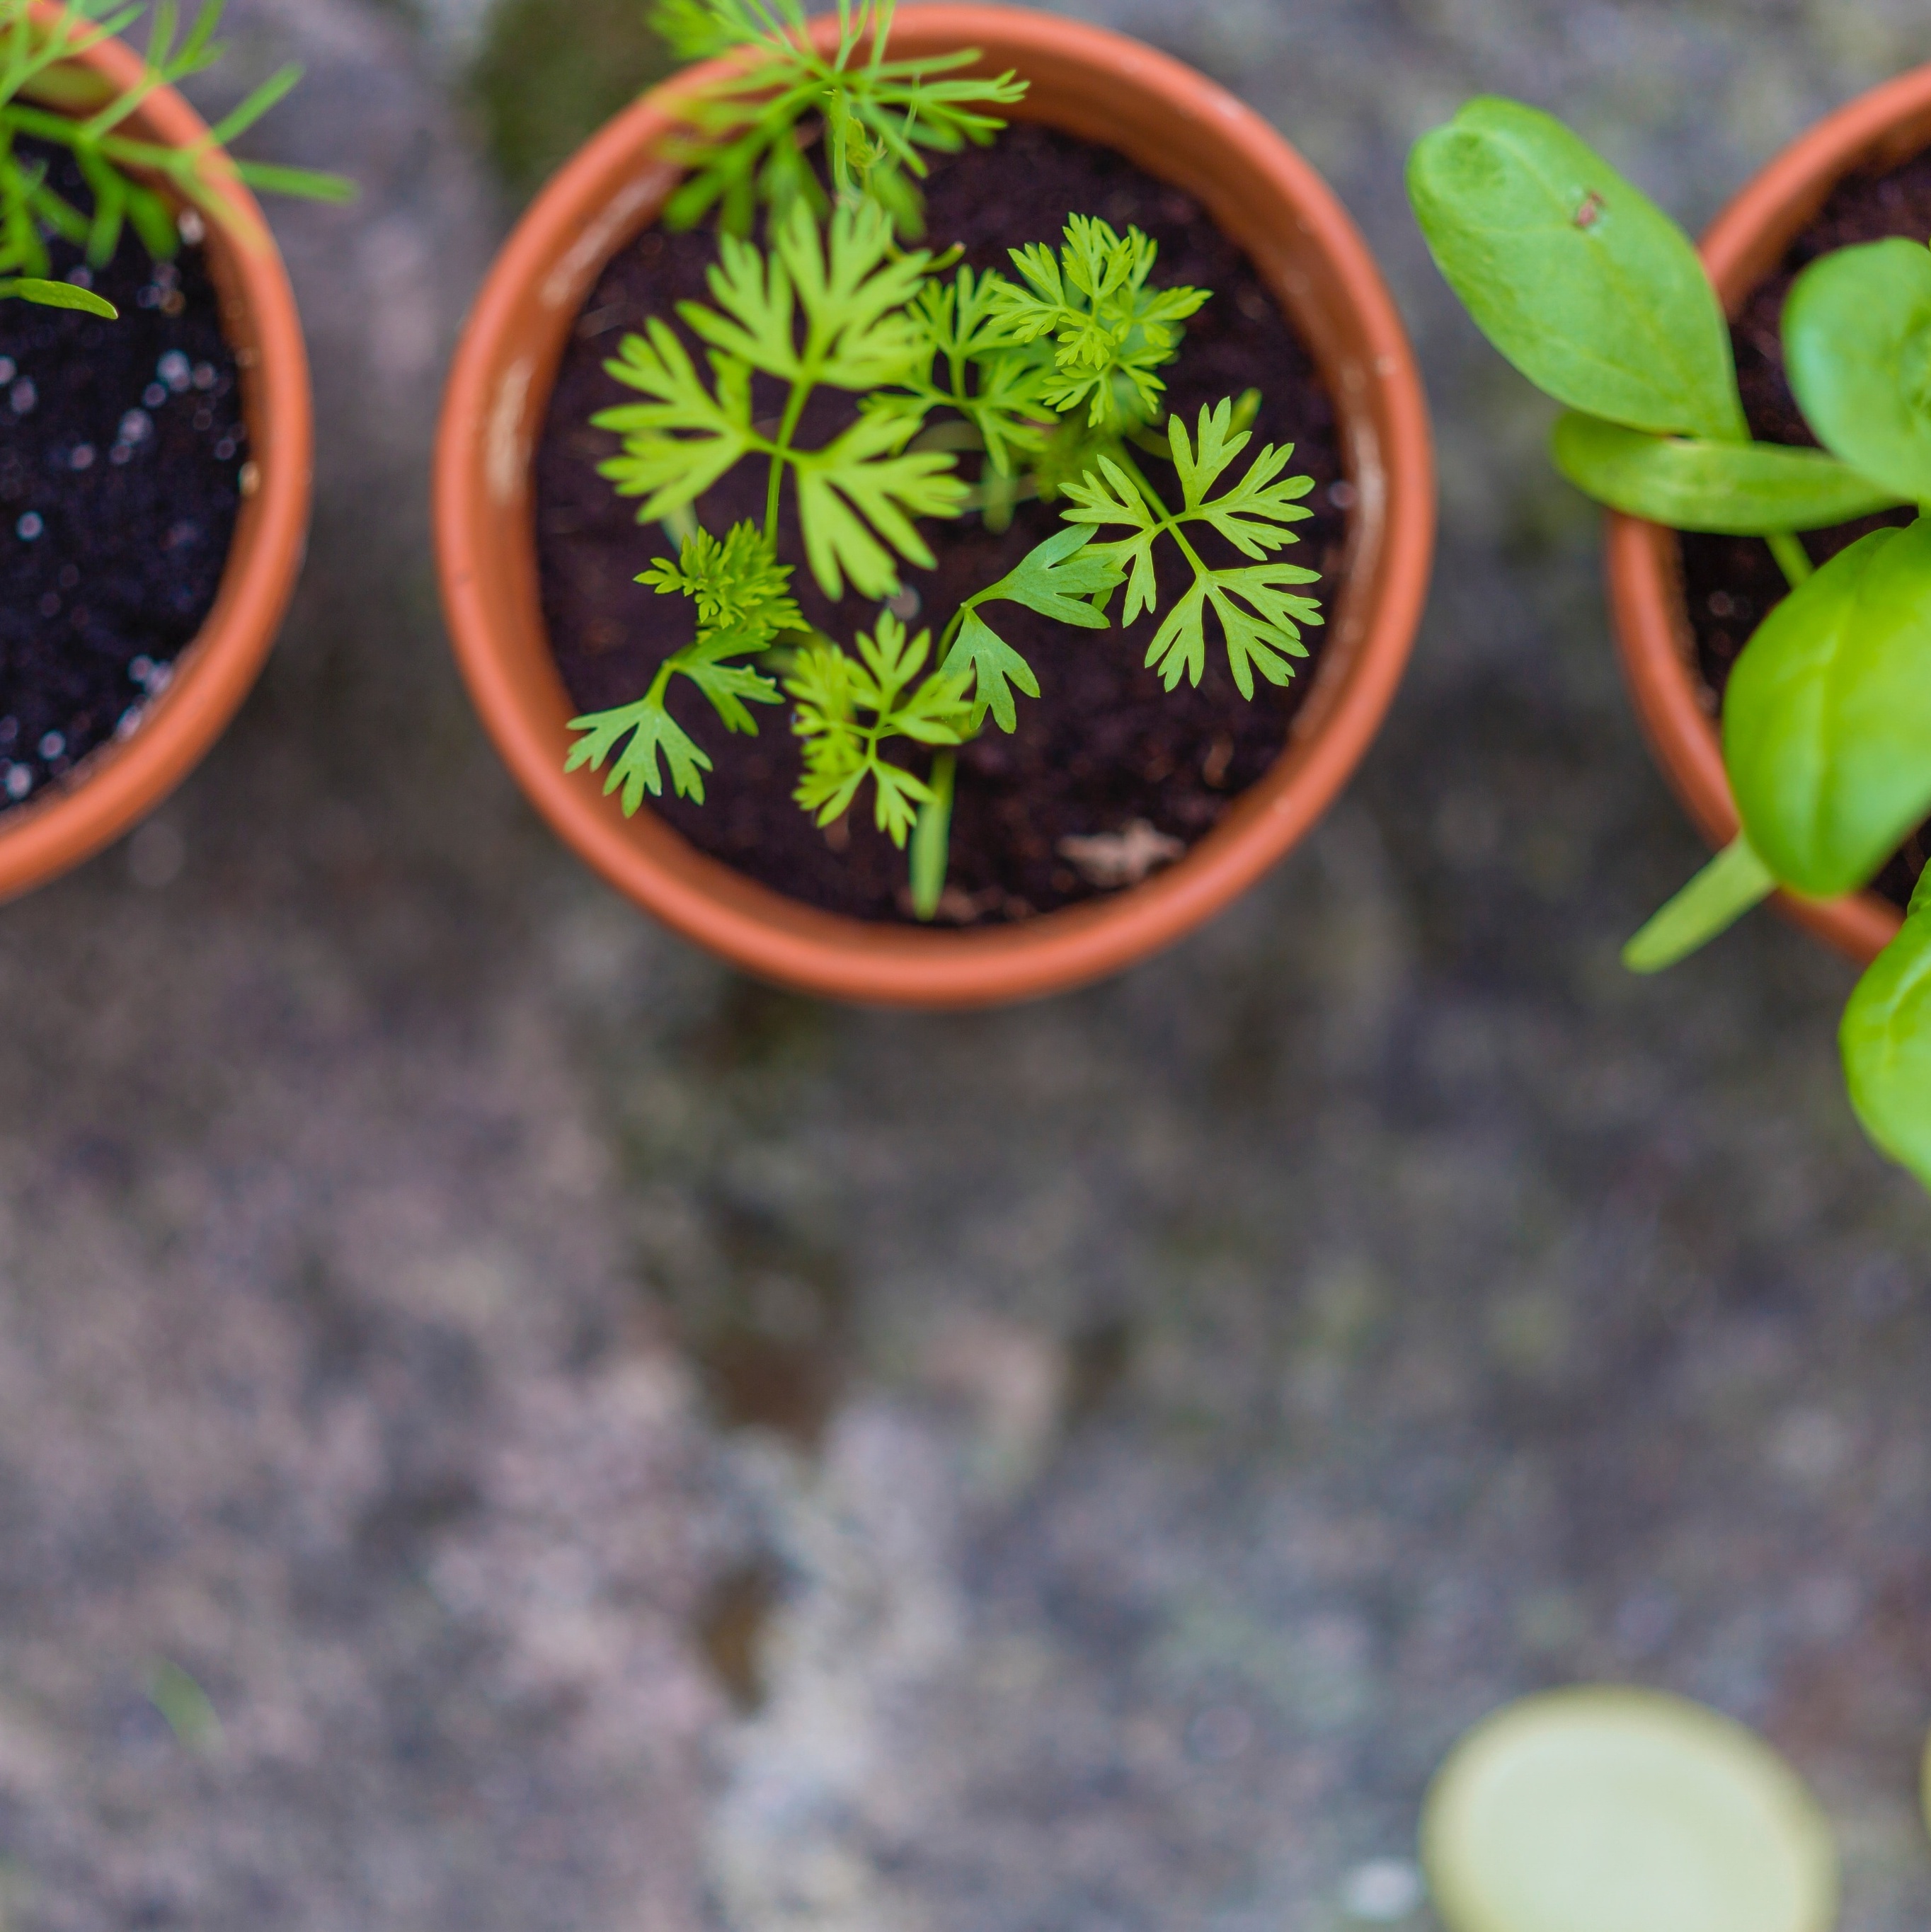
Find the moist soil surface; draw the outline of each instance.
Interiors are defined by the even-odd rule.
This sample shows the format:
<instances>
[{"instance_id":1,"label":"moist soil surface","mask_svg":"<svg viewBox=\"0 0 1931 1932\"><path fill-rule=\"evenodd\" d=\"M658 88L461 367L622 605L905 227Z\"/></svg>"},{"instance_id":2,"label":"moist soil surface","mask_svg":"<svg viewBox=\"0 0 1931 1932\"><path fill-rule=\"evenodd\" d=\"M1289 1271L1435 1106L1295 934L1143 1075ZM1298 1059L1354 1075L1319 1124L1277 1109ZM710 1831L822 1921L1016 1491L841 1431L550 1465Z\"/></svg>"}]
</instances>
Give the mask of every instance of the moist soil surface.
<instances>
[{"instance_id":1,"label":"moist soil surface","mask_svg":"<svg viewBox=\"0 0 1931 1932\"><path fill-rule=\"evenodd\" d=\"M1077 842L1128 834L1122 855L1176 856L1269 767L1311 684L1325 632L1310 626L1290 683L1240 698L1211 622L1206 675L1170 695L1143 661L1158 618L1102 632L1071 630L1014 605L999 605L999 631L1035 669L1042 695L1020 699L1017 732L987 731L960 752L944 920L988 923L1026 918L1106 890L1106 859ZM1290 470L1315 479L1299 540L1280 555L1322 573L1307 590L1332 613L1350 503L1332 408L1310 356L1248 261L1192 200L1107 148L1022 124L987 148L935 161L927 188L929 240L935 248L958 242L973 267L1010 268L1008 248L1059 239L1069 212L1140 226L1159 245L1153 281L1212 289L1167 377L1171 404L1191 426L1200 408L1256 387L1263 395L1253 445L1236 462L1237 476L1265 441L1296 446ZM556 661L573 701L587 712L635 700L657 664L691 635L691 605L633 581L670 544L596 472L619 440L587 426L596 411L633 398L602 367L625 336L681 300L704 298L716 236L650 230L613 260L590 294L565 355L536 458L542 603ZM821 832L793 802L799 748L778 707L761 713L757 736L730 736L687 686L672 708L714 761L702 806L667 796L653 806L695 845L770 886L827 910L876 921L908 919L906 858L873 827L869 787L847 819ZM1003 574L1062 524L1056 507L1023 504L1005 533L990 532L977 518L923 524L936 568L905 568L900 610L937 635L963 598ZM749 462L700 501L699 514L713 532L763 513L767 471ZM832 606L800 567L793 582L808 619L847 644L876 614L854 594ZM835 431L842 418L807 415L807 446ZM926 754L902 743L890 754L923 772ZM1164 592L1178 594L1178 559L1162 559ZM794 524L780 538L785 560L801 561ZM1209 564L1239 560L1201 546Z\"/></svg>"},{"instance_id":2,"label":"moist soil surface","mask_svg":"<svg viewBox=\"0 0 1931 1932\"><path fill-rule=\"evenodd\" d=\"M49 244L55 279L82 274L120 311L117 322L12 300L0 302L0 810L17 806L74 769L96 746L137 724L144 701L166 687L176 656L194 637L214 602L237 517L246 446L236 362L220 328L218 303L199 248L186 245L173 262L155 263L130 229L108 266L89 272L81 250L57 239ZM35 146L56 190L77 207L92 205L80 176L62 150Z\"/></svg>"},{"instance_id":3,"label":"moist soil surface","mask_svg":"<svg viewBox=\"0 0 1931 1932\"><path fill-rule=\"evenodd\" d=\"M1891 237L1931 238L1931 152L1884 174L1851 176L1839 185L1771 274L1754 291L1731 332L1741 393L1752 432L1760 441L1816 446L1785 376L1781 334L1782 314L1791 283L1810 262L1842 248ZM1758 625L1788 591L1788 582L1766 543L1758 538L1686 533L1681 538L1685 592L1708 706L1718 712L1731 669ZM1900 906L1906 904L1931 850L1931 825L1914 834L1875 882L1873 889ZM1802 540L1813 562L1822 564L1865 533L1911 522L1913 512L1902 508L1804 535Z\"/></svg>"}]
</instances>

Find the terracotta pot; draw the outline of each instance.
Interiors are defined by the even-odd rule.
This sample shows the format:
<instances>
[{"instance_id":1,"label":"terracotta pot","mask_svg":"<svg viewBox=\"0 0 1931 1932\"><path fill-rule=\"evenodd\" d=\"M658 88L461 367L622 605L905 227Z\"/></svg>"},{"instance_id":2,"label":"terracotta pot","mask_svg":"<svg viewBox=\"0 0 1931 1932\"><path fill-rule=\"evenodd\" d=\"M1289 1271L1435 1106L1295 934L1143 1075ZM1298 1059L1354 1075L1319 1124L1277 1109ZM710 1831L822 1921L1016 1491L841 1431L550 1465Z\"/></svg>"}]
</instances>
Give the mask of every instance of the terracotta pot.
<instances>
[{"instance_id":1,"label":"terracotta pot","mask_svg":"<svg viewBox=\"0 0 1931 1932\"><path fill-rule=\"evenodd\" d=\"M1678 540L1671 530L1613 512L1607 517L1606 548L1611 604L1623 665L1645 733L1664 771L1704 836L1718 847L1734 838L1740 822L1722 758L1719 728L1699 674L1683 595ZM1845 177L1863 170L1887 170L1931 146L1931 66L1924 66L1863 94L1824 119L1768 164L1722 212L1702 238L1700 254L1728 312L1734 316ZM1796 920L1861 963L1873 958L1898 933L1903 915L1890 902L1867 891L1826 902L1780 893L1776 902Z\"/></svg>"},{"instance_id":2,"label":"terracotta pot","mask_svg":"<svg viewBox=\"0 0 1931 1932\"><path fill-rule=\"evenodd\" d=\"M553 661L539 610L530 460L566 339L587 292L610 258L651 221L677 176L654 157L670 124L669 104L717 71L695 68L619 116L554 178L513 234L479 294L449 381L436 461L436 524L444 604L456 651L475 701L512 772L560 835L617 888L687 936L761 976L848 1000L938 1007L984 1004L1042 995L1111 973L1170 944L1227 904L1302 838L1336 794L1372 739L1399 681L1426 590L1433 536L1433 474L1425 400L1403 328L1364 242L1324 184L1265 122L1201 75L1134 40L1063 19L999 7L932 4L900 10L892 50L912 56L977 46L987 73L1014 68L1032 85L1021 115L1111 146L1197 196L1254 260L1313 349L1338 406L1347 471L1355 488L1347 580L1311 692L1277 764L1179 863L1131 892L993 932L938 931L866 925L780 896L694 849L647 808L628 821L590 772L564 773L572 708Z\"/></svg>"},{"instance_id":3,"label":"terracotta pot","mask_svg":"<svg viewBox=\"0 0 1931 1932\"><path fill-rule=\"evenodd\" d=\"M132 827L173 790L211 748L255 680L272 644L300 568L310 503L313 425L305 349L291 289L257 205L244 188L233 182L227 189L255 232L243 241L210 222L204 250L221 301L223 328L239 363L255 484L242 505L215 602L197 636L177 658L167 689L145 706L139 726L127 737L104 745L26 803L0 814L0 899L14 897L74 866ZM180 148L206 138L206 124L175 91L164 87L149 94L124 127L133 137ZM140 81L144 64L130 47L109 40L71 64L116 93ZM56 69L60 86L43 92L71 105L84 98L78 75ZM41 8L36 18L50 20L56 10Z\"/></svg>"}]
</instances>

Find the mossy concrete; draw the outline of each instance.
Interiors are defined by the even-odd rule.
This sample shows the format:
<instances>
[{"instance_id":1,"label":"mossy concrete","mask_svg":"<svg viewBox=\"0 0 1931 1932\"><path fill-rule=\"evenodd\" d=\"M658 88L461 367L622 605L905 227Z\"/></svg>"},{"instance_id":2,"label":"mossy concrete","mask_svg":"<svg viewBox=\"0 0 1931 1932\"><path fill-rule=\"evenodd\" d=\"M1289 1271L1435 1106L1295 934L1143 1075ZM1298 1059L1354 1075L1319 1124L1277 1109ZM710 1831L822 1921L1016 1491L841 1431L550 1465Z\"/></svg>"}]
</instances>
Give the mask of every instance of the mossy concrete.
<instances>
[{"instance_id":1,"label":"mossy concrete","mask_svg":"<svg viewBox=\"0 0 1931 1932\"><path fill-rule=\"evenodd\" d=\"M481 737L449 664L435 608L425 480L441 368L508 208L464 74L488 25L473 5L249 0L236 8L242 68L299 57L310 78L262 140L363 182L355 209L276 212L312 332L323 442L311 564L281 650L232 733L148 831L5 914L0 1075L16 1102L0 1153L0 1912L11 1932L425 1928L425 1932L1155 1932L1426 1926L1407 1863L1424 1782L1465 1724L1522 1690L1582 1678L1633 1678L1703 1696L1766 1731L1820 1792L1846 1856L1845 1932L1915 1932L1931 1904L1914 1777L1931 1700L1931 1207L1859 1139L1832 1058L1849 969L1767 916L1661 982L1624 976L1619 941L1701 856L1638 740L1605 634L1593 518L1541 461L1546 412L1483 347L1434 279L1401 200L1407 142L1474 89L1521 93L1568 113L1676 212L1697 221L1809 118L1931 50L1916 0L1571 4L1571 0L1112 0L1086 10L1171 46L1247 94L1329 172L1377 248L1421 346L1441 432L1443 549L1413 676L1359 779L1308 844L1210 930L1116 983L1032 1009L949 1020L848 1012L750 986L671 938L601 887L534 822ZM152 1698L164 1664L203 1688L219 1727L184 1718L178 1679Z\"/></svg>"}]
</instances>

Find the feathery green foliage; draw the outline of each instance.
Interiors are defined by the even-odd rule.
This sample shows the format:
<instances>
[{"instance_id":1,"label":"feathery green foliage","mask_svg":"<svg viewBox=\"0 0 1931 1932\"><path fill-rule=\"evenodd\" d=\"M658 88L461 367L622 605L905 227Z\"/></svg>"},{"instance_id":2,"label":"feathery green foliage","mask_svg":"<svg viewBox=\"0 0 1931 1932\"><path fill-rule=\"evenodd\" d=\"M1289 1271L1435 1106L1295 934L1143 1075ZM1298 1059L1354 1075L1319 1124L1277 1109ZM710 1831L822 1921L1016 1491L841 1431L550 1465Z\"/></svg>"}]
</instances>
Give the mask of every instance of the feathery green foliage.
<instances>
[{"instance_id":1,"label":"feathery green foliage","mask_svg":"<svg viewBox=\"0 0 1931 1932\"><path fill-rule=\"evenodd\" d=\"M740 51L743 70L686 105L687 128L670 154L691 171L665 212L670 226L689 227L716 207L727 232L746 236L761 201L781 217L800 201L822 214L827 202L800 137L814 118L824 124L833 194L840 200L863 194L887 212L900 234L914 238L923 232L923 202L916 182L928 172L923 152L956 152L969 143L984 145L1005 124L992 111L1022 100L1026 86L1010 74L991 80L966 74L978 58L972 50L917 61L886 58L896 0L837 0L838 45L824 55L812 45L800 0L662 0L651 23L681 58L694 60Z\"/></svg>"},{"instance_id":2,"label":"feathery green foliage","mask_svg":"<svg viewBox=\"0 0 1931 1932\"><path fill-rule=\"evenodd\" d=\"M143 76L135 86L116 94L71 63L76 56L136 24L146 6L107 0L73 0L50 28L35 23L29 0L0 0L0 292L99 312L105 305L47 296L48 236L58 235L83 250L95 269L111 261L125 229L131 225L152 256L164 260L178 250L179 229L161 187L245 237L251 226L227 186L233 179L263 190L340 201L353 194L348 182L311 171L230 160L223 151L293 88L301 70L287 67L255 89L197 146L179 149L136 139L122 130L151 93L212 68L227 50L215 37L222 14L222 0L207 0L184 34L176 0L160 0L153 11ZM45 168L23 160L15 144L23 136L70 150L91 192L91 208L77 207L47 183Z\"/></svg>"},{"instance_id":3,"label":"feathery green foliage","mask_svg":"<svg viewBox=\"0 0 1931 1932\"><path fill-rule=\"evenodd\" d=\"M789 698L803 760L796 802L825 826L851 812L870 783L875 824L910 854L912 906L929 919L943 896L957 748L990 724L1011 733L1040 680L997 627L1002 602L1079 629L1107 631L1112 592L1128 585L1126 620L1162 607L1154 548L1167 538L1194 572L1192 586L1168 610L1152 650L1169 686L1203 674L1206 615L1216 616L1239 690L1286 682L1318 606L1293 590L1317 574L1272 560L1305 516L1309 478L1284 475L1291 450L1267 446L1231 484L1226 472L1248 446L1257 393L1201 411L1197 437L1164 415L1163 377L1208 290L1156 286L1152 241L1074 212L1059 245L1011 250L1019 279L901 245L918 144L942 149L992 134L932 77L968 64L969 54L913 66L883 58L890 6L844 0L836 56L807 53L794 0L670 0L657 26L689 58L749 48L743 70L698 96L671 153L693 171L669 213L681 220L716 207L721 229L707 302L686 302L623 341L608 374L639 395L592 418L623 441L601 472L639 503L638 518L686 530L701 500L745 461L765 466L765 517L716 539L700 526L638 581L696 602L696 637L663 660L641 699L575 720L569 767L599 770L629 812L665 785L700 801L710 759L667 708L680 675L698 686L728 730L755 730L750 706ZM933 566L920 520L979 514L995 532L1029 499L1062 502L1064 526L951 612L937 644L900 615L900 566ZM779 550L786 503L794 507L802 560L825 599L893 600L847 648L800 610ZM829 131L830 194L822 192L793 135L806 112L823 114ZM1128 444L1173 462L1181 507L1168 512ZM761 194L774 208L765 246L740 233ZM1197 546L1209 537L1252 563L1210 566ZM990 98L1003 104L1023 92L1008 76Z\"/></svg>"},{"instance_id":4,"label":"feathery green foliage","mask_svg":"<svg viewBox=\"0 0 1931 1932\"><path fill-rule=\"evenodd\" d=\"M1724 697L1724 758L1743 826L1738 836L1635 935L1624 957L1635 970L1659 970L1713 939L1779 886L1825 898L1866 885L1931 810L1931 519L1870 533L1814 570L1798 535L1897 504L1931 502L1931 403L1922 379L1931 355L1931 250L1898 238L1837 250L1806 266L1792 287L1782 318L1785 368L1821 451L1750 442L1721 307L1686 235L1558 122L1519 104L1486 99L1418 142L1408 175L1416 214L1443 272L1501 352L1569 409L1555 427L1555 460L1569 479L1617 509L1683 529L1765 537L1790 580L1791 594L1769 611L1738 660ZM1921 884L1903 933L1865 977L1839 1034L1851 1096L1873 1141L1931 1187L1931 912Z\"/></svg>"},{"instance_id":5,"label":"feathery green foliage","mask_svg":"<svg viewBox=\"0 0 1931 1932\"><path fill-rule=\"evenodd\" d=\"M1162 608L1154 552L1161 536L1171 537L1194 574L1191 586L1167 610L1146 656L1170 692L1184 676L1197 686L1205 668L1205 619L1211 610L1221 629L1231 673L1243 698L1253 697L1254 673L1279 686L1292 675L1287 657L1307 656L1299 626L1323 621L1317 602L1287 587L1317 581L1318 572L1277 562L1210 568L1185 532L1189 524L1212 528L1244 556L1260 560L1297 538L1287 526L1312 514L1300 500L1312 486L1309 478L1283 476L1293 448L1266 445L1239 482L1218 497L1208 494L1251 440L1251 432L1233 430L1232 400L1200 412L1194 442L1177 416L1167 419L1170 450L1182 489L1182 508L1170 512L1130 458L1101 458L1099 476L1067 487L1068 522L1098 527L1125 524L1131 533L1102 547L1101 553L1128 570L1125 622Z\"/></svg>"},{"instance_id":6,"label":"feathery green foliage","mask_svg":"<svg viewBox=\"0 0 1931 1932\"><path fill-rule=\"evenodd\" d=\"M800 652L784 684L796 704L793 730L803 741L804 770L794 796L821 826L830 824L849 810L868 777L875 783L875 823L902 848L917 817L917 807L932 800L932 788L905 768L883 757L881 747L888 738L904 737L929 746L956 746L972 735L972 709L962 678L943 670L918 679L932 649L929 629L913 636L890 610L881 614L874 635L857 634L855 657L833 646L815 643Z\"/></svg>"},{"instance_id":7,"label":"feathery green foliage","mask_svg":"<svg viewBox=\"0 0 1931 1932\"><path fill-rule=\"evenodd\" d=\"M1085 408L1089 426L1116 433L1157 418L1163 386L1155 372L1173 358L1180 338L1180 325L1209 299L1209 292L1191 288L1150 289L1147 284L1158 254L1155 243L1136 228L1122 238L1105 221L1075 214L1070 218L1065 240L1057 253L1041 243L1011 252L1025 286L1004 283L994 292L994 308L1018 344L1052 340L1054 374L1042 388L1043 399L1063 415Z\"/></svg>"}]
</instances>

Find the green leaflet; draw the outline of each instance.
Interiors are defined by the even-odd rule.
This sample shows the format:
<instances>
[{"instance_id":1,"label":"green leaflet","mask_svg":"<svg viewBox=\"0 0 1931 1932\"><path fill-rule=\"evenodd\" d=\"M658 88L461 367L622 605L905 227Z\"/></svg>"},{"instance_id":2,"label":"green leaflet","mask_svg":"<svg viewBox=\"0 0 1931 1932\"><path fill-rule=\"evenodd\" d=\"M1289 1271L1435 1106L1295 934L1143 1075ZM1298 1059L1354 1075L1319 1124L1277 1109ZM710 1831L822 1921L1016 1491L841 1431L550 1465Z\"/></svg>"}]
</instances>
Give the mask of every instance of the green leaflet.
<instances>
[{"instance_id":1,"label":"green leaflet","mask_svg":"<svg viewBox=\"0 0 1931 1932\"><path fill-rule=\"evenodd\" d=\"M1740 835L1647 922L1623 950L1623 964L1633 972L1650 974L1673 965L1720 934L1776 889L1776 880L1745 835Z\"/></svg>"},{"instance_id":2,"label":"green leaflet","mask_svg":"<svg viewBox=\"0 0 1931 1932\"><path fill-rule=\"evenodd\" d=\"M1145 661L1158 668L1170 692L1184 675L1197 685L1205 669L1205 616L1211 608L1221 622L1231 672L1243 697L1251 698L1256 670L1269 682L1284 684L1292 671L1286 658L1308 655L1299 641L1299 625L1323 622L1317 602L1287 587L1318 581L1319 572L1281 562L1210 568L1185 534L1188 524L1206 524L1244 555L1261 558L1298 538L1285 526L1311 514L1299 500L1312 486L1308 477L1281 477L1292 448L1265 445L1241 480L1217 498L1206 494L1252 440L1251 432L1234 430L1233 399L1200 412L1194 442L1177 414L1168 418L1170 448L1184 492L1182 510L1169 513L1141 478L1107 455L1082 482L1067 484L1064 493L1074 506L1062 513L1069 524L1094 526L1127 525L1131 534L1095 547L1095 553L1128 572L1124 622L1161 607L1154 550L1162 536L1171 537L1193 572L1194 581L1159 628Z\"/></svg>"},{"instance_id":3,"label":"green leaflet","mask_svg":"<svg viewBox=\"0 0 1931 1932\"><path fill-rule=\"evenodd\" d=\"M605 794L623 788L622 808L626 817L635 814L645 794L660 796L663 784L658 756L660 749L668 762L677 793L701 803L704 797L701 772L711 769L713 761L677 724L655 693L632 704L572 719L569 728L585 734L572 747L564 769L572 772L586 764L599 772L618 741L629 734L604 784Z\"/></svg>"},{"instance_id":4,"label":"green leaflet","mask_svg":"<svg viewBox=\"0 0 1931 1932\"><path fill-rule=\"evenodd\" d=\"M110 320L119 319L119 311L104 298L73 284L32 277L0 278L0 300L14 297L41 306L89 313Z\"/></svg>"},{"instance_id":5,"label":"green leaflet","mask_svg":"<svg viewBox=\"0 0 1931 1932\"><path fill-rule=\"evenodd\" d=\"M1725 759L1750 842L1778 880L1812 896L1833 896L1863 885L1931 809L1931 523L1921 518L1905 530L1878 530L1848 548L1772 610L1739 660L1726 692L1723 717Z\"/></svg>"},{"instance_id":6,"label":"green leaflet","mask_svg":"<svg viewBox=\"0 0 1931 1932\"><path fill-rule=\"evenodd\" d=\"M1868 1136L1886 1154L1910 1170L1926 1187L1931 1187L1931 887L1921 880L1902 932L1870 968L1852 995L1840 1028L1840 1046L1851 1102Z\"/></svg>"},{"instance_id":7,"label":"green leaflet","mask_svg":"<svg viewBox=\"0 0 1931 1932\"><path fill-rule=\"evenodd\" d=\"M1901 238L1839 250L1806 267L1792 286L1782 319L1786 365L1791 387L1810 425L1825 447L1905 500L1931 501L1931 248Z\"/></svg>"},{"instance_id":8,"label":"green leaflet","mask_svg":"<svg viewBox=\"0 0 1931 1932\"><path fill-rule=\"evenodd\" d=\"M1677 225L1559 121L1519 103L1491 97L1470 100L1449 124L1422 137L1410 154L1407 179L1411 202L1438 267L1490 341L1533 382L1569 406L1633 428L1732 441L1747 439L1724 316L1692 244Z\"/></svg>"},{"instance_id":9,"label":"green leaflet","mask_svg":"<svg viewBox=\"0 0 1931 1932\"><path fill-rule=\"evenodd\" d=\"M1827 528L1894 505L1897 494L1821 451L1758 442L1740 443L1659 436L1569 410L1558 418L1552 436L1552 458L1562 474L1587 494L1613 508L1678 530L1750 535Z\"/></svg>"},{"instance_id":10,"label":"green leaflet","mask_svg":"<svg viewBox=\"0 0 1931 1932\"><path fill-rule=\"evenodd\" d=\"M830 644L813 644L800 652L784 683L796 704L792 729L803 742L804 770L793 796L822 826L849 810L867 777L875 784L875 823L902 850L922 807L935 796L923 780L881 754L884 741L897 736L937 748L957 745L970 736L969 710L959 680L943 670L918 679L931 648L929 631L912 636L890 611L881 614L875 635L858 634L855 657Z\"/></svg>"},{"instance_id":11,"label":"green leaflet","mask_svg":"<svg viewBox=\"0 0 1931 1932\"><path fill-rule=\"evenodd\" d=\"M1037 679L1024 657L997 636L975 608L966 608L959 635L944 659L944 669L951 674L970 677L975 696L971 725L976 732L989 710L1001 730L1011 733L1017 728L1017 707L1011 687L1014 686L1031 698L1041 695Z\"/></svg>"}]
</instances>

